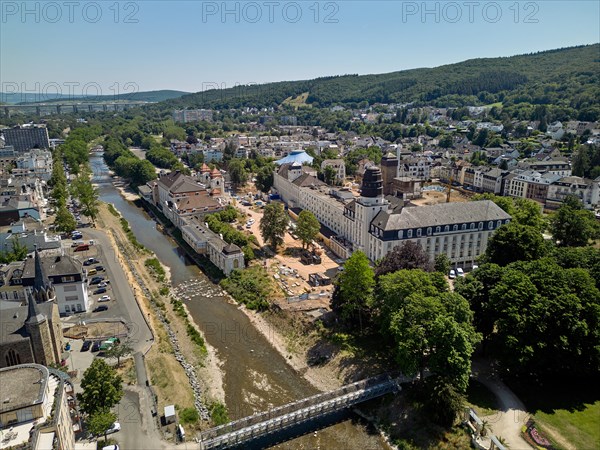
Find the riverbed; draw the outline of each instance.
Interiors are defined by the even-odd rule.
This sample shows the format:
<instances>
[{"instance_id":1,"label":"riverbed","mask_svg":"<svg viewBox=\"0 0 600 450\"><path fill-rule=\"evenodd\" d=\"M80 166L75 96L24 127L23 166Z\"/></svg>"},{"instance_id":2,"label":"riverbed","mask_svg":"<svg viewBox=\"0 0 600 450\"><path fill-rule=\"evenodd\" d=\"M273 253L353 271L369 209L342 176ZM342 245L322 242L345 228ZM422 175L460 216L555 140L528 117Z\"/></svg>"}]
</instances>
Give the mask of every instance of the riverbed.
<instances>
[{"instance_id":1,"label":"riverbed","mask_svg":"<svg viewBox=\"0 0 600 450\"><path fill-rule=\"evenodd\" d=\"M95 154L90 157L95 182L99 186L100 200L113 204L128 222L138 241L155 253L158 258L170 271L173 286L190 286L185 303L193 319L202 331L208 344L213 347L222 366L225 401L231 418L236 419L315 394L317 390L290 366L283 357L254 326L245 314L228 297L221 289L207 278L176 243L158 230L155 223L143 209L124 199L115 186L100 155ZM288 449L385 449L389 448L379 434L370 426L348 415L349 419L330 427L278 445L273 448Z\"/></svg>"}]
</instances>

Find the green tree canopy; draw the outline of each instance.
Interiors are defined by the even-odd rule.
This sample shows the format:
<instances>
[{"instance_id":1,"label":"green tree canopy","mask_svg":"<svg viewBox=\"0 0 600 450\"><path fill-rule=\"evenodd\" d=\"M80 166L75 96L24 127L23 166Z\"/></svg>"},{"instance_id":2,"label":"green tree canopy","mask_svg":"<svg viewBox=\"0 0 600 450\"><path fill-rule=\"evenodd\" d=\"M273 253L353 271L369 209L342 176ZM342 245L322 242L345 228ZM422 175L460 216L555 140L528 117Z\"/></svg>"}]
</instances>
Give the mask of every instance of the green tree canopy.
<instances>
[{"instance_id":1,"label":"green tree canopy","mask_svg":"<svg viewBox=\"0 0 600 450\"><path fill-rule=\"evenodd\" d=\"M338 276L334 288L337 292L335 305L332 297L332 306L350 326L355 327L358 319L358 323L362 332L363 326L363 316L369 309L375 281L373 270L366 255L361 251L355 251L344 264L344 269Z\"/></svg>"},{"instance_id":2,"label":"green tree canopy","mask_svg":"<svg viewBox=\"0 0 600 450\"><path fill-rule=\"evenodd\" d=\"M263 239L268 242L274 251L276 251L278 246L282 244L285 232L286 232L289 221L289 217L284 209L283 204L279 202L272 202L265 207L263 217L261 218L259 226Z\"/></svg>"},{"instance_id":3,"label":"green tree canopy","mask_svg":"<svg viewBox=\"0 0 600 450\"><path fill-rule=\"evenodd\" d=\"M257 188L261 191L265 193L269 192L269 191L273 185L274 179L273 168L270 166L262 166L256 174L256 180L255 184Z\"/></svg>"},{"instance_id":4,"label":"green tree canopy","mask_svg":"<svg viewBox=\"0 0 600 450\"><path fill-rule=\"evenodd\" d=\"M485 257L489 262L498 264L502 266L509 264L515 261L531 261L543 257L547 252L547 246L544 241L543 237L538 229L533 227L519 224L514 221L499 228L490 238L486 250Z\"/></svg>"},{"instance_id":5,"label":"green tree canopy","mask_svg":"<svg viewBox=\"0 0 600 450\"><path fill-rule=\"evenodd\" d=\"M90 416L100 412L105 413L109 411L115 405L119 402L123 395L122 381L120 376L116 374L116 371L107 364L103 359L95 358L89 368L84 372L81 384L82 392L77 394L80 409Z\"/></svg>"},{"instance_id":6,"label":"green tree canopy","mask_svg":"<svg viewBox=\"0 0 600 450\"><path fill-rule=\"evenodd\" d=\"M302 242L303 248L309 246L316 237L319 232L320 228L320 224L316 217L315 217L313 213L307 210L302 210L299 215L297 222L296 233L299 238Z\"/></svg>"},{"instance_id":7,"label":"green tree canopy","mask_svg":"<svg viewBox=\"0 0 600 450\"><path fill-rule=\"evenodd\" d=\"M111 428L112 424L116 421L117 417L113 412L107 411L100 411L91 415L87 421L87 426L89 431L95 436L104 435L105 442L107 438L107 431Z\"/></svg>"},{"instance_id":8,"label":"green tree canopy","mask_svg":"<svg viewBox=\"0 0 600 450\"><path fill-rule=\"evenodd\" d=\"M550 230L554 238L560 246L575 247L588 245L592 239L596 239L600 237L600 226L596 220L592 212L584 210L582 204L577 197L571 196L567 196L560 207L557 212L550 217Z\"/></svg>"}]
</instances>

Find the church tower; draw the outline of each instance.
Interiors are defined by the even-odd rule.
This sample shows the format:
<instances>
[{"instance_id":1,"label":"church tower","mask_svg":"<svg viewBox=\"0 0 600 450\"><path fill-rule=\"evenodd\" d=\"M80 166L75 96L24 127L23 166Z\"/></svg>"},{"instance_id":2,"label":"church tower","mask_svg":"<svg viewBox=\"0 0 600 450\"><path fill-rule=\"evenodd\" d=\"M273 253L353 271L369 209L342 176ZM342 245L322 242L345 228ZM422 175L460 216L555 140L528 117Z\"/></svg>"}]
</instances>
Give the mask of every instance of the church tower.
<instances>
[{"instance_id":1,"label":"church tower","mask_svg":"<svg viewBox=\"0 0 600 450\"><path fill-rule=\"evenodd\" d=\"M45 272L39 252L36 247L34 254L34 284L32 290L33 296L38 303L43 303L48 301L52 301L56 298L54 289Z\"/></svg>"},{"instance_id":2,"label":"church tower","mask_svg":"<svg viewBox=\"0 0 600 450\"><path fill-rule=\"evenodd\" d=\"M56 354L55 346L52 339L52 335L48 319L45 315L40 312L34 297L30 292L27 293L28 307L28 316L25 325L26 330L30 338L30 342L35 362L39 364L47 366L51 364L55 364L60 362L60 355Z\"/></svg>"}]
</instances>

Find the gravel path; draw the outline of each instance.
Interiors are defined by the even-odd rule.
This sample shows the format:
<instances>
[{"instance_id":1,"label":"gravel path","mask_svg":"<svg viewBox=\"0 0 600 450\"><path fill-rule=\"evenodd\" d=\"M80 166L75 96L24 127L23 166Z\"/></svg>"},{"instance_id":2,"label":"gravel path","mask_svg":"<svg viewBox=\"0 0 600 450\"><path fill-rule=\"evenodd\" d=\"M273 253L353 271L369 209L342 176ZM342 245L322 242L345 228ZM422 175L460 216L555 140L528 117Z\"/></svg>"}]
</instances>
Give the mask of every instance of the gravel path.
<instances>
[{"instance_id":1,"label":"gravel path","mask_svg":"<svg viewBox=\"0 0 600 450\"><path fill-rule=\"evenodd\" d=\"M473 374L477 380L487 387L498 398L499 410L498 414L491 416L486 416L484 419L488 421L494 435L504 438L508 446L512 450L530 450L531 446L521 437L521 428L526 423L529 416L524 405L519 399L494 373L492 368L486 363L479 361L474 361L472 365Z\"/></svg>"}]
</instances>

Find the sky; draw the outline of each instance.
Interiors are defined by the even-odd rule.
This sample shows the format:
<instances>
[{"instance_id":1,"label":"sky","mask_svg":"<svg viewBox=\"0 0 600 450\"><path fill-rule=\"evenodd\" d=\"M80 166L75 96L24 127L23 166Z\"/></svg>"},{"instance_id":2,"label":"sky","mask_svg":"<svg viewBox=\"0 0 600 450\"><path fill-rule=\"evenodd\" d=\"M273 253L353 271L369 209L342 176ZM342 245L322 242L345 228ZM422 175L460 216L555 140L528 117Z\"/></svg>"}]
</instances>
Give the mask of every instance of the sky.
<instances>
[{"instance_id":1,"label":"sky","mask_svg":"<svg viewBox=\"0 0 600 450\"><path fill-rule=\"evenodd\" d=\"M563 47L600 42L600 1L479 1L475 0L430 2L414 1L266 1L234 2L208 1L88 1L66 0L30 2L0 0L0 92L31 91L95 96L163 89L197 92L209 88L275 81L307 79L331 75L381 73L420 67L433 67L474 58L507 56Z\"/></svg>"}]
</instances>

